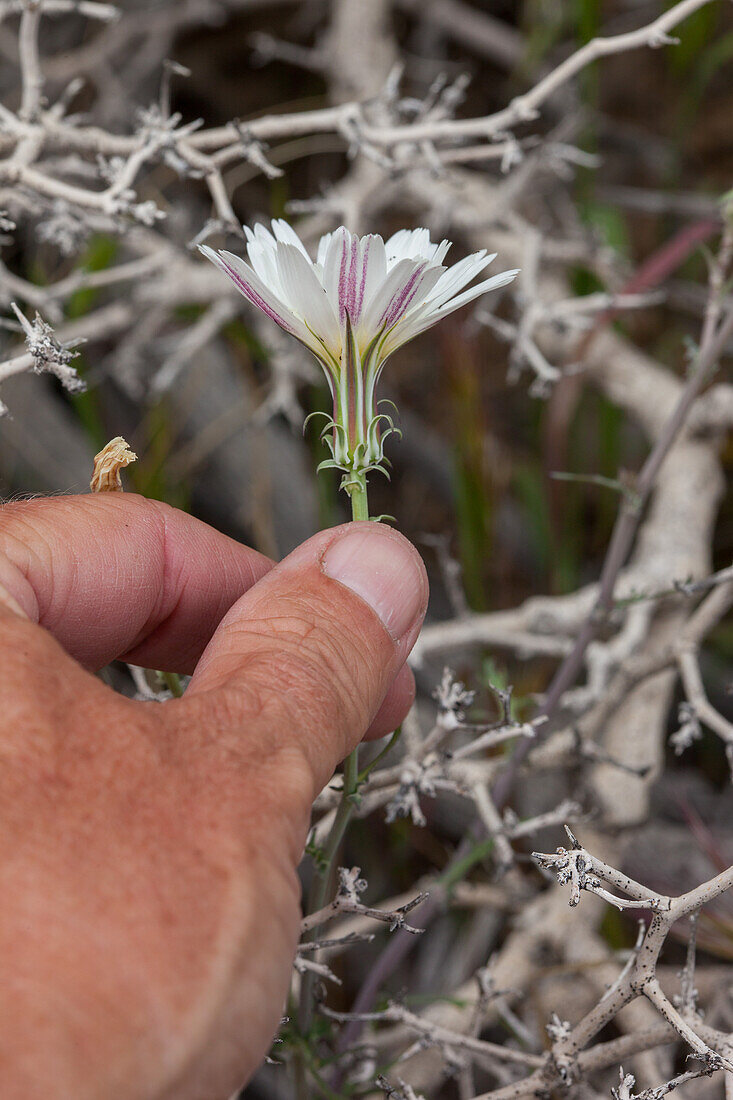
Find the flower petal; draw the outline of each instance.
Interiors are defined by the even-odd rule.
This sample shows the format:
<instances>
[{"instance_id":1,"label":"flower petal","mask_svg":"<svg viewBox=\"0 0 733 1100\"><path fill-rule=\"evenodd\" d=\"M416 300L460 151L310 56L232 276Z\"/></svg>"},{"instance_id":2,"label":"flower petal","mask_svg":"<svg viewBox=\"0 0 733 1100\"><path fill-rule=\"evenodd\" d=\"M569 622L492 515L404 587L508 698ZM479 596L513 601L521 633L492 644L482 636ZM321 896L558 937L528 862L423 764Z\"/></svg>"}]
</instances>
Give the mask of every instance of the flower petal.
<instances>
[{"instance_id":1,"label":"flower petal","mask_svg":"<svg viewBox=\"0 0 733 1100\"><path fill-rule=\"evenodd\" d=\"M412 230L402 229L393 234L385 243L385 247L388 261L397 262L402 259L425 260L431 259L436 246L431 244L429 230L425 228L419 228Z\"/></svg>"},{"instance_id":2,"label":"flower petal","mask_svg":"<svg viewBox=\"0 0 733 1100\"><path fill-rule=\"evenodd\" d=\"M282 298L283 294L278 271L276 257L276 244L273 240L272 245L254 237L248 244L247 251L251 266L265 284L269 286L275 294Z\"/></svg>"},{"instance_id":3,"label":"flower petal","mask_svg":"<svg viewBox=\"0 0 733 1100\"><path fill-rule=\"evenodd\" d=\"M357 235L351 234L348 249L344 250L343 258L339 273L339 284L338 288L339 302L339 318L342 324L348 319L356 319L356 315L361 312L361 302L363 298L363 285L360 241Z\"/></svg>"},{"instance_id":4,"label":"flower petal","mask_svg":"<svg viewBox=\"0 0 733 1100\"><path fill-rule=\"evenodd\" d=\"M243 227L248 242L256 241L266 247L274 249L276 246L276 240L268 228L261 223L257 223L252 230L246 226Z\"/></svg>"},{"instance_id":5,"label":"flower petal","mask_svg":"<svg viewBox=\"0 0 733 1100\"><path fill-rule=\"evenodd\" d=\"M362 256L361 261L365 274L363 285L363 293L358 317L352 319L357 323L373 298L377 294L387 275L387 262L384 242L381 236L376 234L370 234L361 239Z\"/></svg>"},{"instance_id":6,"label":"flower petal","mask_svg":"<svg viewBox=\"0 0 733 1100\"><path fill-rule=\"evenodd\" d=\"M385 357L391 354L399 347L434 325L443 318L486 292L509 284L519 272L517 268L500 273L470 288L436 309L423 311L416 311L414 315L406 318L404 324L395 327L394 333L389 335L382 346Z\"/></svg>"},{"instance_id":7,"label":"flower petal","mask_svg":"<svg viewBox=\"0 0 733 1100\"><path fill-rule=\"evenodd\" d=\"M341 334L339 325L325 291L318 278L308 257L294 245L280 241L277 248L278 271L286 302L293 310L326 345L331 353L338 357L341 349Z\"/></svg>"},{"instance_id":8,"label":"flower petal","mask_svg":"<svg viewBox=\"0 0 733 1100\"><path fill-rule=\"evenodd\" d=\"M325 261L327 251L334 233L330 232L320 237L317 252L317 257L316 262L323 268Z\"/></svg>"},{"instance_id":9,"label":"flower petal","mask_svg":"<svg viewBox=\"0 0 733 1100\"><path fill-rule=\"evenodd\" d=\"M261 310L282 328L296 337L312 349L315 342L302 320L293 313L242 259L226 251L218 253L206 245L199 245L200 251L229 277L247 300Z\"/></svg>"},{"instance_id":10,"label":"flower petal","mask_svg":"<svg viewBox=\"0 0 733 1100\"><path fill-rule=\"evenodd\" d=\"M426 298L426 305L430 304L434 308L441 306L451 297L459 292L481 272L494 259L496 254L487 254L485 249L466 257L446 270L440 278L431 292Z\"/></svg>"},{"instance_id":11,"label":"flower petal","mask_svg":"<svg viewBox=\"0 0 733 1100\"><path fill-rule=\"evenodd\" d=\"M414 288L418 276L425 269L425 263L419 264L409 259L402 259L389 270L385 279L375 291L368 302L360 320L358 336L360 346L369 341L380 331L392 309L409 295L409 287Z\"/></svg>"},{"instance_id":12,"label":"flower petal","mask_svg":"<svg viewBox=\"0 0 733 1100\"><path fill-rule=\"evenodd\" d=\"M407 257L406 248L405 246L411 232L405 229L401 229L390 236L385 242L385 249L388 263L392 264L398 262L399 260Z\"/></svg>"},{"instance_id":13,"label":"flower petal","mask_svg":"<svg viewBox=\"0 0 733 1100\"><path fill-rule=\"evenodd\" d=\"M419 306L438 280L445 269L440 266L433 266L424 261L418 263L415 268L414 275L408 279L400 290L394 297L384 314L380 325L388 329L397 324L401 323L414 308Z\"/></svg>"},{"instance_id":14,"label":"flower petal","mask_svg":"<svg viewBox=\"0 0 733 1100\"><path fill-rule=\"evenodd\" d=\"M440 244L434 246L435 250L431 258L433 263L442 264L442 263L450 248L452 242L446 239L444 239Z\"/></svg>"},{"instance_id":15,"label":"flower petal","mask_svg":"<svg viewBox=\"0 0 733 1100\"><path fill-rule=\"evenodd\" d=\"M347 264L351 251L351 234L345 227L341 226L331 235L327 245L324 250L323 267L323 285L332 308L341 325L343 318L340 291L342 276L342 272Z\"/></svg>"},{"instance_id":16,"label":"flower petal","mask_svg":"<svg viewBox=\"0 0 733 1100\"><path fill-rule=\"evenodd\" d=\"M310 257L300 238L290 224L283 219L273 219L271 224L273 233L276 240L288 243L296 247L311 264Z\"/></svg>"},{"instance_id":17,"label":"flower petal","mask_svg":"<svg viewBox=\"0 0 733 1100\"><path fill-rule=\"evenodd\" d=\"M469 288L443 305L430 316L430 324L434 323L483 294L506 285L513 281L517 274L519 274L519 269L512 269L497 274Z\"/></svg>"},{"instance_id":18,"label":"flower petal","mask_svg":"<svg viewBox=\"0 0 733 1100\"><path fill-rule=\"evenodd\" d=\"M358 249L353 246L357 239L353 237L348 269L345 275L343 286L344 299L343 305L355 327L359 325L363 312L383 284L387 274L387 264L383 239L377 235L366 235L358 240Z\"/></svg>"}]
</instances>

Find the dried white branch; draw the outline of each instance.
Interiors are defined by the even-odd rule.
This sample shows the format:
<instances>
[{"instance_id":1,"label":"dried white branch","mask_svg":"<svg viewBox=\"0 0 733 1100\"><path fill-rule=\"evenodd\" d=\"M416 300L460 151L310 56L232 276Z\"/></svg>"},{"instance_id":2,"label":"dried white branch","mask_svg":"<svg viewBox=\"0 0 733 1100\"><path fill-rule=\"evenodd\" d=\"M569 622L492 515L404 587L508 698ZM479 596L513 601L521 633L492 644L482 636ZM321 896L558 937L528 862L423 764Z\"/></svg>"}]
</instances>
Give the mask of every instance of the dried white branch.
<instances>
[{"instance_id":1,"label":"dried white branch","mask_svg":"<svg viewBox=\"0 0 733 1100\"><path fill-rule=\"evenodd\" d=\"M123 181L128 189L142 163L156 156L162 145L172 142L191 167L203 167L219 214L233 225L232 212L215 162L205 155L241 146L244 159L252 158L252 142L271 141L297 135L328 133L344 134L365 155L380 157L394 148L425 148L443 140L449 143L476 137L488 140L538 117L540 107L559 88L598 58L645 46L652 47L670 42L669 32L691 14L712 0L683 0L661 16L639 30L587 43L527 92L514 100L507 108L483 118L456 120L447 112L426 110L423 117L405 124L381 124L370 121L362 104L352 102L320 110L259 117L248 122L244 147L236 123L187 135L185 141L169 134L169 141L161 140L161 135L141 144L139 136L111 135L93 127L73 126L66 121L33 118L40 89L30 53L26 66L26 117L20 117L9 133L12 141L21 141L43 132L44 140L80 153L91 152L128 159ZM155 216L149 208L142 212L137 204L122 201L122 195L101 193L71 187L28 166L17 166L14 173L0 172L0 180L24 184L42 195L63 198L75 204L115 213L126 211L139 218ZM527 344L525 350L534 358L542 353ZM260 165L267 173L273 167L261 161ZM195 163L196 152L203 155L203 161ZM32 41L33 22L27 34Z\"/></svg>"},{"instance_id":2,"label":"dried white branch","mask_svg":"<svg viewBox=\"0 0 733 1100\"><path fill-rule=\"evenodd\" d=\"M29 369L36 373L50 373L56 376L69 392L79 392L85 388L85 384L71 365L71 361L79 354L72 349L81 341L77 339L61 343L54 334L54 330L37 313L33 322L29 321L14 301L11 306L25 334L27 355L14 358L0 365L0 381L12 375Z\"/></svg>"},{"instance_id":3,"label":"dried white branch","mask_svg":"<svg viewBox=\"0 0 733 1100\"><path fill-rule=\"evenodd\" d=\"M680 751L699 735L699 722L703 723L720 737L724 744L733 779L733 724L715 709L708 699L703 682L698 656L700 638L727 613L733 603L733 583L727 581L711 591L697 610L690 624L690 630L684 633L677 646L677 661L687 701L682 712L683 725L674 738L675 748Z\"/></svg>"},{"instance_id":4,"label":"dried white branch","mask_svg":"<svg viewBox=\"0 0 733 1100\"><path fill-rule=\"evenodd\" d=\"M303 934L331 919L341 913L363 916L389 925L390 932L400 928L418 936L422 930L414 927L406 922L406 916L426 899L427 893L421 893L392 911L371 908L362 904L359 900L359 896L367 887L367 882L359 877L360 871L358 867L349 869L341 867L339 871L339 891L331 903L323 909L307 916L301 922L301 933Z\"/></svg>"},{"instance_id":5,"label":"dried white branch","mask_svg":"<svg viewBox=\"0 0 733 1100\"><path fill-rule=\"evenodd\" d=\"M496 1060L528 1067L540 1067L544 1065L544 1058L538 1055L467 1036L439 1026L413 1013L398 1003L392 1002L383 1011L371 1013L346 1013L336 1012L330 1009L323 1009L325 1015L342 1022L355 1019L367 1022L383 1022L402 1024L410 1031L419 1033L421 1046L435 1045L467 1053L478 1061L492 1065ZM403 1059L411 1055L404 1053Z\"/></svg>"}]
</instances>

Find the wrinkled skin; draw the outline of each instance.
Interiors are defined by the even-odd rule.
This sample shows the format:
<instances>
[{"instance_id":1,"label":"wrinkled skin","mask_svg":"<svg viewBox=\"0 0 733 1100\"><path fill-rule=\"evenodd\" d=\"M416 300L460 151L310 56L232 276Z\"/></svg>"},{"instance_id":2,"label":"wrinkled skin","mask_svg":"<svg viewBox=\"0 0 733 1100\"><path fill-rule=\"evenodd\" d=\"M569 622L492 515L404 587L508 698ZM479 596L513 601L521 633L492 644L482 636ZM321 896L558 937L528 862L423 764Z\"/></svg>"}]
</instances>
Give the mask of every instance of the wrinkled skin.
<instances>
[{"instance_id":1,"label":"wrinkled skin","mask_svg":"<svg viewBox=\"0 0 733 1100\"><path fill-rule=\"evenodd\" d=\"M401 720L412 699L413 683L404 663L424 615L428 591L421 561L403 537L377 524L349 525L318 534L277 566L184 514L132 495L106 494L8 504L0 511L0 887L0 1094L4 1100L110 1100L225 1100L259 1065L282 1014L298 932L301 898L296 875L314 796L364 734L381 736ZM117 657L148 667L194 673L185 697L164 704L135 702L115 694L92 672ZM337 559L351 570L344 584L333 576ZM365 601L376 587L382 618Z\"/></svg>"}]
</instances>

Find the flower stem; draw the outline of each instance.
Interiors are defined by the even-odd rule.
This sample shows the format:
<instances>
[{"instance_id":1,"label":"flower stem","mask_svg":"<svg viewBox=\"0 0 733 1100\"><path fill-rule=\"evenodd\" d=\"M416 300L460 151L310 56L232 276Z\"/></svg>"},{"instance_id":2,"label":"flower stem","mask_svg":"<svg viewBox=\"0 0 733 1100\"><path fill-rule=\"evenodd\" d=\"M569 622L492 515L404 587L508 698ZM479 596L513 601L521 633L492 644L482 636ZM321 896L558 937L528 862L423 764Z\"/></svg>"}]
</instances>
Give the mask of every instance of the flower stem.
<instances>
[{"instance_id":1,"label":"flower stem","mask_svg":"<svg viewBox=\"0 0 733 1100\"><path fill-rule=\"evenodd\" d=\"M308 897L307 913L316 913L325 907L332 887L333 873L343 838L356 806L359 782L358 746L346 757L343 767L343 784L341 798L327 839L323 848L321 866L315 866ZM302 974L298 1014L298 1022L302 1041L307 1044L312 1019L314 998L314 975L310 970ZM365 474L354 474L345 487L351 499L353 520L369 520L369 511L366 478ZM298 1100L308 1100L310 1094L307 1071L301 1051L296 1057L295 1071ZM321 926L315 926L308 935L307 940L316 940Z\"/></svg>"},{"instance_id":2,"label":"flower stem","mask_svg":"<svg viewBox=\"0 0 733 1100\"><path fill-rule=\"evenodd\" d=\"M167 688L175 698L180 698L183 694L183 687L180 676L176 673L170 672L160 672L159 675Z\"/></svg>"},{"instance_id":3,"label":"flower stem","mask_svg":"<svg viewBox=\"0 0 733 1100\"><path fill-rule=\"evenodd\" d=\"M352 519L355 521L369 520L369 512L367 490L366 475L363 473L354 473L349 476L348 481L345 479L344 487L349 495L351 500L352 510Z\"/></svg>"}]
</instances>

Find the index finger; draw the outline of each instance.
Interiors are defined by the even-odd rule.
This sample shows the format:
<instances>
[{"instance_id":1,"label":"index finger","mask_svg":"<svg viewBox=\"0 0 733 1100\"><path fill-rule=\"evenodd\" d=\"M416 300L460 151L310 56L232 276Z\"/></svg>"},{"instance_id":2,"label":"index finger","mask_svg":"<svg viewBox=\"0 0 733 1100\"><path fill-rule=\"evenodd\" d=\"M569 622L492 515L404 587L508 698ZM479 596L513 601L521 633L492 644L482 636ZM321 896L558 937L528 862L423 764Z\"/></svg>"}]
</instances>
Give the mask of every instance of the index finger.
<instances>
[{"instance_id":1,"label":"index finger","mask_svg":"<svg viewBox=\"0 0 733 1100\"><path fill-rule=\"evenodd\" d=\"M30 618L50 631L70 654L87 667L99 668L116 658L164 670L190 673L227 609L273 566L267 558L188 515L162 503L131 494L105 493L7 503L0 510L0 583Z\"/></svg>"}]
</instances>

